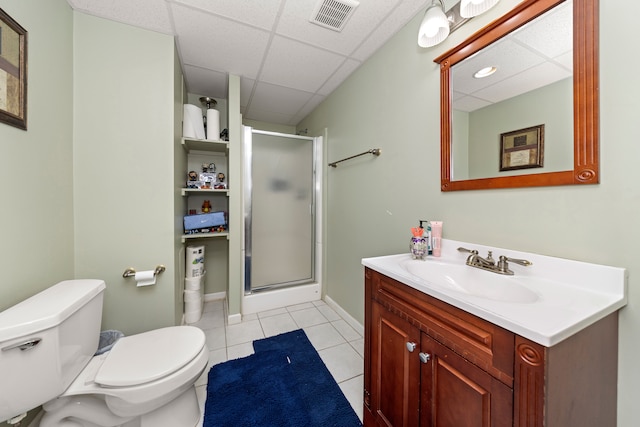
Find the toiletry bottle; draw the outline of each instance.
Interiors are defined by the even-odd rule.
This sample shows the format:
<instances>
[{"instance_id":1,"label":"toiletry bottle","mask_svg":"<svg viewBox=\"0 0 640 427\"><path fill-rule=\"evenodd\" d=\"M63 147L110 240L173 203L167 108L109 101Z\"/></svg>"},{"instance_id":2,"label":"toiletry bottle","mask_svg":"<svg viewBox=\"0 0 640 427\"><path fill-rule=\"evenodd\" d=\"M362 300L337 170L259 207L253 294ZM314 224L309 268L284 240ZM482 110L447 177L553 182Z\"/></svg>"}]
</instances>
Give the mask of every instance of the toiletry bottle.
<instances>
[{"instance_id":1,"label":"toiletry bottle","mask_svg":"<svg viewBox=\"0 0 640 427\"><path fill-rule=\"evenodd\" d=\"M410 241L410 252L413 259L419 259L424 260L427 254L428 249L427 246L427 238L424 233L425 231L423 225L424 221L420 221L419 227L413 227L411 230L413 236Z\"/></svg>"},{"instance_id":2,"label":"toiletry bottle","mask_svg":"<svg viewBox=\"0 0 640 427\"><path fill-rule=\"evenodd\" d=\"M431 221L432 233L433 256L440 257L441 255L441 243L443 223L442 221Z\"/></svg>"}]
</instances>

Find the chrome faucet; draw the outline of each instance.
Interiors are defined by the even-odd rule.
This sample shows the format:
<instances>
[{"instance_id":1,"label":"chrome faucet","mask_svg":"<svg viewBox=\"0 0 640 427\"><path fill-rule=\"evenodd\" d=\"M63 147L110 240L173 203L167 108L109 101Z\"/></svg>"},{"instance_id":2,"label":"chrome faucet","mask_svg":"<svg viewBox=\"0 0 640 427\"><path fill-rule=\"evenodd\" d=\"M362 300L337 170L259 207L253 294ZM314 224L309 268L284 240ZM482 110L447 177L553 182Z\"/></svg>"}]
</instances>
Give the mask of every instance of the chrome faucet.
<instances>
[{"instance_id":1,"label":"chrome faucet","mask_svg":"<svg viewBox=\"0 0 640 427\"><path fill-rule=\"evenodd\" d=\"M524 266L530 266L534 264L528 260L511 258L504 256L500 256L498 262L495 261L492 255L492 251L488 251L488 254L486 258L479 256L478 250L472 250L461 247L459 247L457 251L470 253L466 261L466 265L504 275L514 275L514 271L510 270L508 262L512 262Z\"/></svg>"}]
</instances>

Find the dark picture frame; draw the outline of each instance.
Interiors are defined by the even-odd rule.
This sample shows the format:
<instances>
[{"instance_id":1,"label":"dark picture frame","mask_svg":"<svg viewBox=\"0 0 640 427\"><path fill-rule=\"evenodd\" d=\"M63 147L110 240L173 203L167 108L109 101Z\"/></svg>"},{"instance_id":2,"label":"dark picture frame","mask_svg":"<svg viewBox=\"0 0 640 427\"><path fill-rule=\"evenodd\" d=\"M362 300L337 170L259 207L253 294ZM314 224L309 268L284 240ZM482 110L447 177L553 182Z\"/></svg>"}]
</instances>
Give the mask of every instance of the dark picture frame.
<instances>
[{"instance_id":1,"label":"dark picture frame","mask_svg":"<svg viewBox=\"0 0 640 427\"><path fill-rule=\"evenodd\" d=\"M544 124L500 134L500 167L499 171L507 171L543 167L544 161Z\"/></svg>"},{"instance_id":2,"label":"dark picture frame","mask_svg":"<svg viewBox=\"0 0 640 427\"><path fill-rule=\"evenodd\" d=\"M0 122L25 130L27 129L27 31L4 11L0 7Z\"/></svg>"}]
</instances>

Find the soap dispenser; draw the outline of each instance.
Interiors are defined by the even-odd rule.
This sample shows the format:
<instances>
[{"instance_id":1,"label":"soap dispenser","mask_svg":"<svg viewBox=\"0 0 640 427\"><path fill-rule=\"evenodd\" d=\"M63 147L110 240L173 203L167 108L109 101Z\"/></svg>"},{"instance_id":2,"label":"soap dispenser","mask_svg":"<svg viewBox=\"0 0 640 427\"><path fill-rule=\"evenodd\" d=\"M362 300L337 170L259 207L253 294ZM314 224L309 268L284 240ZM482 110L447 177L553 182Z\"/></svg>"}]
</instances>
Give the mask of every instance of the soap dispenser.
<instances>
[{"instance_id":1,"label":"soap dispenser","mask_svg":"<svg viewBox=\"0 0 640 427\"><path fill-rule=\"evenodd\" d=\"M413 259L417 259L424 260L428 253L428 239L424 229L423 224L427 220L419 220L419 227L415 227L411 228L412 236L410 242L410 252Z\"/></svg>"}]
</instances>

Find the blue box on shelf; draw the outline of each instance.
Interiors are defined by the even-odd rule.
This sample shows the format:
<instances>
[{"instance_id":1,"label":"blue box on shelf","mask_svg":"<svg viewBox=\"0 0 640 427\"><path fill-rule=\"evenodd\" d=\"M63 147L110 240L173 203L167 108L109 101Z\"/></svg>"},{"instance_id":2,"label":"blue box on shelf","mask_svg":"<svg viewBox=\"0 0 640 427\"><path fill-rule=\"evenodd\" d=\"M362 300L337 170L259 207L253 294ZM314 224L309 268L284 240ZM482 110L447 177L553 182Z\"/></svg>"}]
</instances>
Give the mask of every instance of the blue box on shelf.
<instances>
[{"instance_id":1,"label":"blue box on shelf","mask_svg":"<svg viewBox=\"0 0 640 427\"><path fill-rule=\"evenodd\" d=\"M188 215L184 216L184 228L186 231L191 230L207 228L219 226L226 224L225 220L225 216L224 212L211 212L213 213L208 213L192 215Z\"/></svg>"}]
</instances>

